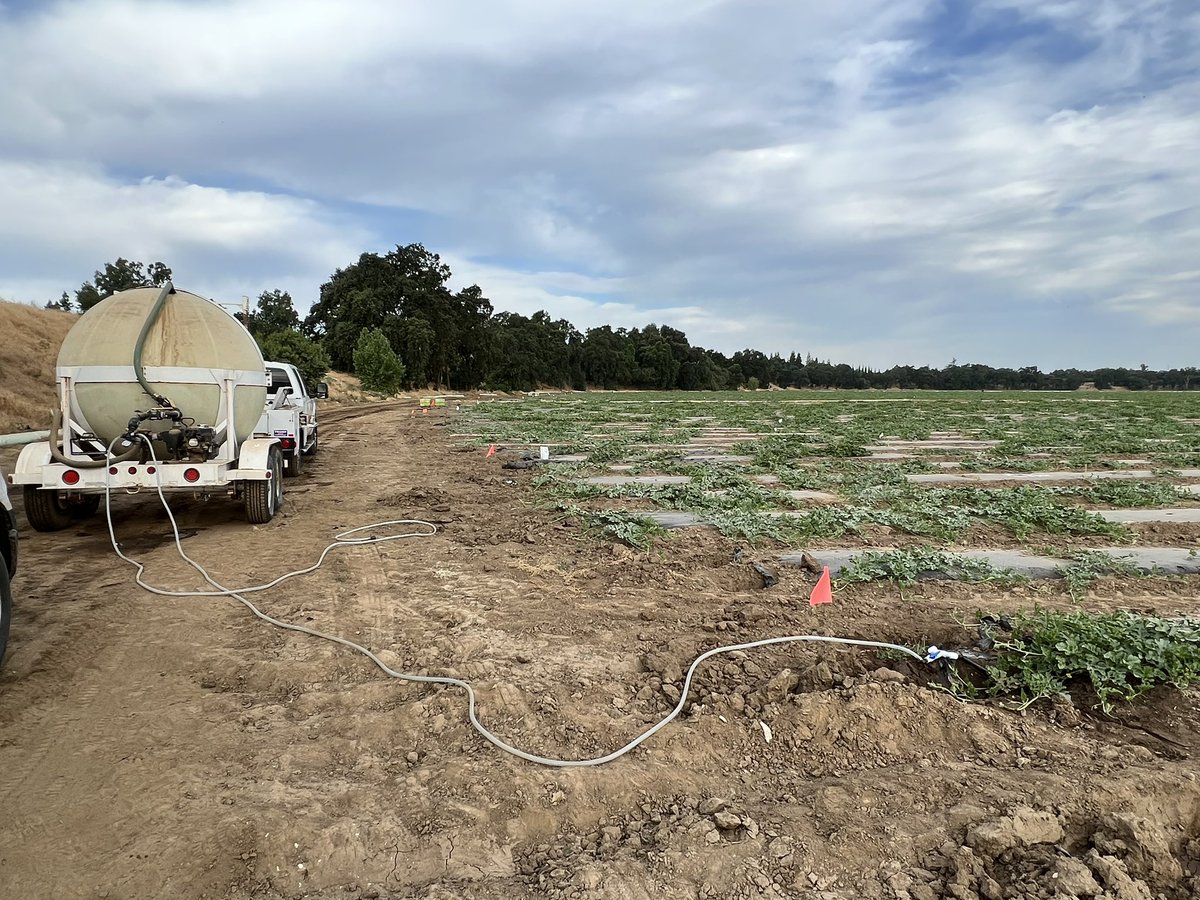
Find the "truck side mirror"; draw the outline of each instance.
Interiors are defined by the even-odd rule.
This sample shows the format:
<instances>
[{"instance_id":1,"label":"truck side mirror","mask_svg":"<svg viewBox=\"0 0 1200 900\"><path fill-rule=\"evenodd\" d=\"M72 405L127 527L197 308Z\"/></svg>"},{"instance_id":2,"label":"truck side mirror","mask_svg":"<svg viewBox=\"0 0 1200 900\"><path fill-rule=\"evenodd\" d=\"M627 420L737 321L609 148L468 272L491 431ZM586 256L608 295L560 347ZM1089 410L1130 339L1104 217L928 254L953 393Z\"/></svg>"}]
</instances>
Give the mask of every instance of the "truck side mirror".
<instances>
[{"instance_id":1,"label":"truck side mirror","mask_svg":"<svg viewBox=\"0 0 1200 900\"><path fill-rule=\"evenodd\" d=\"M317 386L315 397L318 399L328 399L328 384L325 382L319 382Z\"/></svg>"}]
</instances>

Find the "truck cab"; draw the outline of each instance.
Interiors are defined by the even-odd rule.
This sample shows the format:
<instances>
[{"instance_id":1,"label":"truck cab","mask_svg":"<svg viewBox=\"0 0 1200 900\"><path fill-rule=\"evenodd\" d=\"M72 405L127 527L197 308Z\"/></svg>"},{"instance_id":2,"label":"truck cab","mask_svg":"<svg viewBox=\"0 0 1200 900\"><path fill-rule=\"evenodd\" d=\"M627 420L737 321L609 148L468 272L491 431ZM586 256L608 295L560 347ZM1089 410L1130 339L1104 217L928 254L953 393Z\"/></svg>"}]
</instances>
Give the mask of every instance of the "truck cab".
<instances>
[{"instance_id":1,"label":"truck cab","mask_svg":"<svg viewBox=\"0 0 1200 900\"><path fill-rule=\"evenodd\" d=\"M10 628L13 601L11 581L16 572L17 556L17 536L16 520L7 490L4 474L0 470L0 665L3 662Z\"/></svg>"},{"instance_id":2,"label":"truck cab","mask_svg":"<svg viewBox=\"0 0 1200 900\"><path fill-rule=\"evenodd\" d=\"M297 368L289 363L269 361L265 363L268 380L268 392L263 414L255 431L256 435L278 439L283 453L285 475L294 476L303 472L304 458L316 452L318 445L318 417L316 400L328 398L327 383L319 382L315 393L311 393Z\"/></svg>"}]
</instances>

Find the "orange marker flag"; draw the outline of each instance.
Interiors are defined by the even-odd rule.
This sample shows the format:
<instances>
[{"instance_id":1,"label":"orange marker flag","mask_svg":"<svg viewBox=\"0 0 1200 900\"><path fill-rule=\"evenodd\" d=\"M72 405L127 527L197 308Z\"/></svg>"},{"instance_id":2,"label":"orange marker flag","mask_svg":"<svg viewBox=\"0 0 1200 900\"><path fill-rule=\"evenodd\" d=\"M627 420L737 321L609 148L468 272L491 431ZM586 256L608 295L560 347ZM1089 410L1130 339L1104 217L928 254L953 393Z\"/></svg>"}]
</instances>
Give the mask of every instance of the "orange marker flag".
<instances>
[{"instance_id":1,"label":"orange marker flag","mask_svg":"<svg viewBox=\"0 0 1200 900\"><path fill-rule=\"evenodd\" d=\"M493 456L496 452L496 447L494 444L490 444L485 458L489 458Z\"/></svg>"},{"instance_id":2,"label":"orange marker flag","mask_svg":"<svg viewBox=\"0 0 1200 900\"><path fill-rule=\"evenodd\" d=\"M833 599L829 567L825 566L818 582L811 593L809 598L810 606L831 603Z\"/></svg>"}]
</instances>

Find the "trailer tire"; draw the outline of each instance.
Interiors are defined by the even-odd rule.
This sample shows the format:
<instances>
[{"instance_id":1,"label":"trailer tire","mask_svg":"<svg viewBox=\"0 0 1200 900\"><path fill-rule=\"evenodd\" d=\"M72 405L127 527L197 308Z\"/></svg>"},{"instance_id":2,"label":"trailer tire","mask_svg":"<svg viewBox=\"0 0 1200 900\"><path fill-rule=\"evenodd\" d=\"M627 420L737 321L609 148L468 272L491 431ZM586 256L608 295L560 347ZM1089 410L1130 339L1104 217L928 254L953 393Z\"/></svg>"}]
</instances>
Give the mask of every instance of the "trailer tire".
<instances>
[{"instance_id":1,"label":"trailer tire","mask_svg":"<svg viewBox=\"0 0 1200 900\"><path fill-rule=\"evenodd\" d=\"M63 502L57 491L41 489L34 485L25 485L23 493L26 519L36 531L49 532L65 529L75 521L68 505Z\"/></svg>"},{"instance_id":2,"label":"trailer tire","mask_svg":"<svg viewBox=\"0 0 1200 900\"><path fill-rule=\"evenodd\" d=\"M0 555L0 664L2 666L9 635L12 610L12 601L11 584L7 565L2 555Z\"/></svg>"},{"instance_id":3,"label":"trailer tire","mask_svg":"<svg viewBox=\"0 0 1200 900\"><path fill-rule=\"evenodd\" d=\"M69 514L74 521L81 521L93 517L100 507L102 496L93 494L80 497L66 505Z\"/></svg>"},{"instance_id":4,"label":"trailer tire","mask_svg":"<svg viewBox=\"0 0 1200 900\"><path fill-rule=\"evenodd\" d=\"M247 519L251 524L265 524L271 521L282 503L282 475L283 471L282 458L279 448L275 445L268 453L268 468L271 474L270 478L263 480L246 481L244 490Z\"/></svg>"}]
</instances>

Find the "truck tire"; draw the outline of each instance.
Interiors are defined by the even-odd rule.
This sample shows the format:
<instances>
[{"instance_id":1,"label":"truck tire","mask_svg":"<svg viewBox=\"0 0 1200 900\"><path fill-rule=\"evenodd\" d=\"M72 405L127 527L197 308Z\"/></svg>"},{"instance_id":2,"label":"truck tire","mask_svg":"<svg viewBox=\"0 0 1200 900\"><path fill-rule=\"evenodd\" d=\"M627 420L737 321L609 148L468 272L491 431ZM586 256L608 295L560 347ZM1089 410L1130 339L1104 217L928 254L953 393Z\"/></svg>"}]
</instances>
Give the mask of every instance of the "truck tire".
<instances>
[{"instance_id":1,"label":"truck tire","mask_svg":"<svg viewBox=\"0 0 1200 900\"><path fill-rule=\"evenodd\" d=\"M245 481L244 497L248 522L254 524L264 524L270 522L278 510L282 502L282 476L283 472L282 457L279 447L271 447L268 457L268 468L272 476L265 480Z\"/></svg>"},{"instance_id":2,"label":"truck tire","mask_svg":"<svg viewBox=\"0 0 1200 900\"><path fill-rule=\"evenodd\" d=\"M303 471L303 454L302 450L298 445L289 460L284 473L286 477L294 477L300 475Z\"/></svg>"},{"instance_id":3,"label":"truck tire","mask_svg":"<svg viewBox=\"0 0 1200 900\"><path fill-rule=\"evenodd\" d=\"M318 448L318 430L314 428L311 443L308 449L303 451L305 455L312 455L316 453Z\"/></svg>"},{"instance_id":4,"label":"truck tire","mask_svg":"<svg viewBox=\"0 0 1200 900\"><path fill-rule=\"evenodd\" d=\"M11 585L7 566L2 555L0 555L0 666L3 662L9 634L12 611L12 600Z\"/></svg>"},{"instance_id":5,"label":"truck tire","mask_svg":"<svg viewBox=\"0 0 1200 900\"><path fill-rule=\"evenodd\" d=\"M33 485L25 485L23 494L26 518L34 529L41 532L59 531L68 527L74 522L69 506L60 497L57 491L40 489Z\"/></svg>"}]
</instances>

